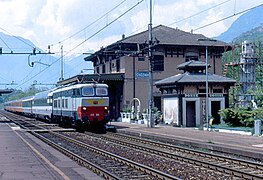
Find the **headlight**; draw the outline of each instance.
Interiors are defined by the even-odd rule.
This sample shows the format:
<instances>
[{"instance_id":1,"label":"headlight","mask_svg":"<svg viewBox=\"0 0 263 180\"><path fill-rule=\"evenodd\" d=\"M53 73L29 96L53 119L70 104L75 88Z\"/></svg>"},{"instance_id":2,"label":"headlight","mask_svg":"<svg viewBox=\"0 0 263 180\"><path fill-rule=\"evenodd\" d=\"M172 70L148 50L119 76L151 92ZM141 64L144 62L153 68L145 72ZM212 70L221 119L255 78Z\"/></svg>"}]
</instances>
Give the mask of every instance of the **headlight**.
<instances>
[{"instance_id":1,"label":"headlight","mask_svg":"<svg viewBox=\"0 0 263 180\"><path fill-rule=\"evenodd\" d=\"M109 107L104 107L105 110L109 109L107 108Z\"/></svg>"},{"instance_id":2,"label":"headlight","mask_svg":"<svg viewBox=\"0 0 263 180\"><path fill-rule=\"evenodd\" d=\"M83 107L83 109L85 112L87 108L85 107Z\"/></svg>"}]
</instances>

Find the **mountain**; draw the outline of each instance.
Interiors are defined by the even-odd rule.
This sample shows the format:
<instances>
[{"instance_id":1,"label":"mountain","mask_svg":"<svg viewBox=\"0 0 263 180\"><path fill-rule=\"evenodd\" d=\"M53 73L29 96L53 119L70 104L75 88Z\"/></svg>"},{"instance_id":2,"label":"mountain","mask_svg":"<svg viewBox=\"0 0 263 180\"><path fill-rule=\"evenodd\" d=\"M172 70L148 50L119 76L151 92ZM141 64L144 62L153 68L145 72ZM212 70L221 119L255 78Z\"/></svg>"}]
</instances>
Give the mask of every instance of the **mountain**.
<instances>
[{"instance_id":1,"label":"mountain","mask_svg":"<svg viewBox=\"0 0 263 180\"><path fill-rule=\"evenodd\" d=\"M258 27L244 33L243 33L237 37L233 39L233 41L236 45L237 44L244 41L245 40L255 41L259 41L263 42L263 24L260 24L262 25Z\"/></svg>"},{"instance_id":2,"label":"mountain","mask_svg":"<svg viewBox=\"0 0 263 180\"><path fill-rule=\"evenodd\" d=\"M36 52L40 51L43 52L42 50L38 48L29 40L20 37L7 35L7 34L0 32L0 46L2 49L3 54L0 54L0 89L5 88L10 88L23 89L27 88L34 83L45 85L46 84L49 88L48 84L56 84L60 77L61 70L60 68L61 66L59 57L48 55L38 54L29 56L29 54L33 52L33 47L36 47ZM85 62L82 55L75 57L70 57L65 58L64 65L64 78L68 78L80 73L82 69L92 67L91 63ZM13 50L14 54L4 54L7 53L11 53ZM29 53L27 54L15 54L16 53ZM32 62L35 62L32 68Z\"/></svg>"},{"instance_id":3,"label":"mountain","mask_svg":"<svg viewBox=\"0 0 263 180\"><path fill-rule=\"evenodd\" d=\"M262 5L247 12L242 15L232 24L228 30L217 37L214 38L225 42L230 42L235 38L243 33L244 33L260 26L263 24L263 5Z\"/></svg>"}]
</instances>

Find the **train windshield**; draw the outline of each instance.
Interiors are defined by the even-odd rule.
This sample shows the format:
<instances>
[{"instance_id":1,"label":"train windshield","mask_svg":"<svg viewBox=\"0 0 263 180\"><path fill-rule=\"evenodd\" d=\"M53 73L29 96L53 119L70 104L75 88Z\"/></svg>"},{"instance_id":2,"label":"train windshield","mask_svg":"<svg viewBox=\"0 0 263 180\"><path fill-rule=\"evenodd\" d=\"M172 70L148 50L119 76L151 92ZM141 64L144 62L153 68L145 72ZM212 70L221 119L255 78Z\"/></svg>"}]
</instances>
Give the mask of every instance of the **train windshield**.
<instances>
[{"instance_id":1,"label":"train windshield","mask_svg":"<svg viewBox=\"0 0 263 180\"><path fill-rule=\"evenodd\" d=\"M95 95L94 90L94 88L92 87L83 87L82 92L83 96L94 96Z\"/></svg>"},{"instance_id":2,"label":"train windshield","mask_svg":"<svg viewBox=\"0 0 263 180\"><path fill-rule=\"evenodd\" d=\"M107 88L101 87L97 87L96 90L96 95L99 96L107 96L108 94Z\"/></svg>"}]
</instances>

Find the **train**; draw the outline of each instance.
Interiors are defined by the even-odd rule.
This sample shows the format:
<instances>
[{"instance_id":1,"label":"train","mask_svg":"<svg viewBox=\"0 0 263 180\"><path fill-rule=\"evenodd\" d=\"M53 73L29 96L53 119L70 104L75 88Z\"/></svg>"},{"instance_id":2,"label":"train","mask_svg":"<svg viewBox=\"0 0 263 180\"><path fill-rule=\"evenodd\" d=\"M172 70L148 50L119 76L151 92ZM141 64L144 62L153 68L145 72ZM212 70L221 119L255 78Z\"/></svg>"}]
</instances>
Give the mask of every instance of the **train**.
<instances>
[{"instance_id":1,"label":"train","mask_svg":"<svg viewBox=\"0 0 263 180\"><path fill-rule=\"evenodd\" d=\"M77 131L82 131L89 130L87 131L105 132L106 130L107 124L110 120L109 115L109 106L108 85L101 83L87 83L85 84L77 84L68 86L60 87L53 89L37 93L33 96L27 97L20 99L7 102L4 103L4 109L7 111L47 121L54 123L57 123L62 126L70 126L74 127Z\"/></svg>"}]
</instances>

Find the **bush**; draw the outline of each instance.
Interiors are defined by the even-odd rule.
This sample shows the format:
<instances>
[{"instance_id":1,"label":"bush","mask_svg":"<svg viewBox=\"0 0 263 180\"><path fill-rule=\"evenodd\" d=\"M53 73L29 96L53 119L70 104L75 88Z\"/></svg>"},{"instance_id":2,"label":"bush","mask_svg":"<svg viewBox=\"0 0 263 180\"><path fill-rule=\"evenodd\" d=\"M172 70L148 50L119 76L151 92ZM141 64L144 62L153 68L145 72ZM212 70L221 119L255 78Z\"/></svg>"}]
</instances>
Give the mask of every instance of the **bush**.
<instances>
[{"instance_id":1,"label":"bush","mask_svg":"<svg viewBox=\"0 0 263 180\"><path fill-rule=\"evenodd\" d=\"M228 108L226 109L220 110L220 114L225 123L232 126L242 126L242 124L238 118L238 116L235 110L233 109Z\"/></svg>"},{"instance_id":2,"label":"bush","mask_svg":"<svg viewBox=\"0 0 263 180\"><path fill-rule=\"evenodd\" d=\"M261 111L259 110L252 110L248 108L236 108L234 109L228 108L226 109L220 110L220 114L222 118L225 122L227 124L231 126L239 126L252 127L254 124L255 115L258 114L256 113Z\"/></svg>"}]
</instances>

